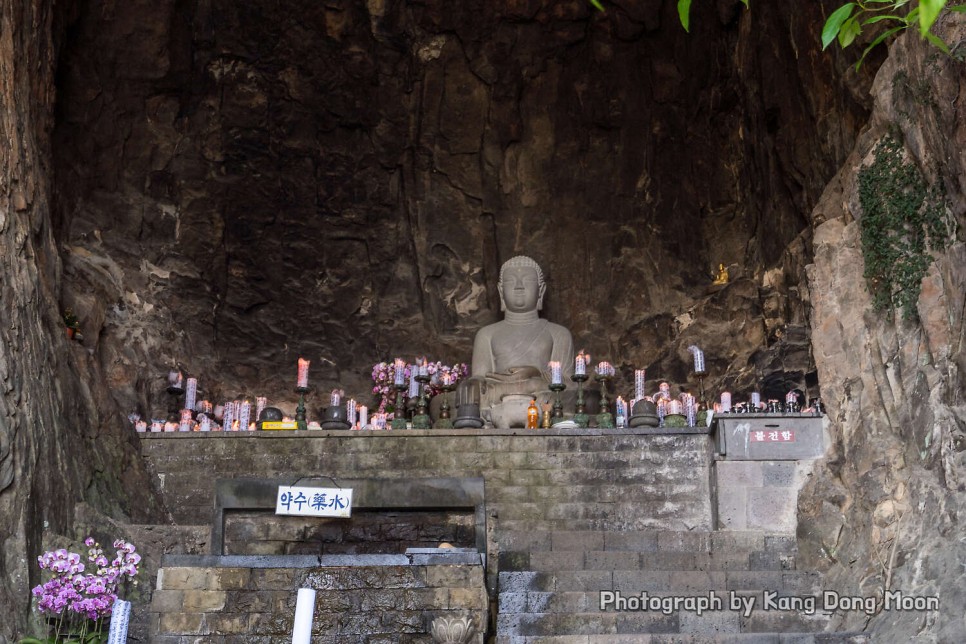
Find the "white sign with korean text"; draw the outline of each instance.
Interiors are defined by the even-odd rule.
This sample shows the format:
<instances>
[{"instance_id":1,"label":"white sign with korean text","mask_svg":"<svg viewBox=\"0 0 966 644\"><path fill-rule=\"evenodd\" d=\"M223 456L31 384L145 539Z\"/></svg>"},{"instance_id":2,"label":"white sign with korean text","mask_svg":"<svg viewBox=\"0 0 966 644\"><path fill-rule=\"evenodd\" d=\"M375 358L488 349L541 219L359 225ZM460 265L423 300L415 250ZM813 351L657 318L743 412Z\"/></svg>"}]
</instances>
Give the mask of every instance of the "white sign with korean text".
<instances>
[{"instance_id":1,"label":"white sign with korean text","mask_svg":"<svg viewBox=\"0 0 966 644\"><path fill-rule=\"evenodd\" d=\"M285 486L279 485L276 506L276 515L283 515L329 517L350 518L352 506L352 489Z\"/></svg>"}]
</instances>

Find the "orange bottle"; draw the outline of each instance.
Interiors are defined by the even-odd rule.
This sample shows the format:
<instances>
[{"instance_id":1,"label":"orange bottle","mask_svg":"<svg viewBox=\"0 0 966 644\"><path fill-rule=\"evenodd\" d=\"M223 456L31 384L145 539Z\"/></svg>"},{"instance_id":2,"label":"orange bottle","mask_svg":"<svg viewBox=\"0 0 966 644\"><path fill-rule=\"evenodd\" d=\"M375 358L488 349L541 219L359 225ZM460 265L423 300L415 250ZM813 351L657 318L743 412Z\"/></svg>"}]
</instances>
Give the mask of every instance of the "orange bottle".
<instances>
[{"instance_id":1,"label":"orange bottle","mask_svg":"<svg viewBox=\"0 0 966 644\"><path fill-rule=\"evenodd\" d=\"M532 398L527 410L527 422L526 429L537 429L539 421L539 411L536 403L536 399Z\"/></svg>"}]
</instances>

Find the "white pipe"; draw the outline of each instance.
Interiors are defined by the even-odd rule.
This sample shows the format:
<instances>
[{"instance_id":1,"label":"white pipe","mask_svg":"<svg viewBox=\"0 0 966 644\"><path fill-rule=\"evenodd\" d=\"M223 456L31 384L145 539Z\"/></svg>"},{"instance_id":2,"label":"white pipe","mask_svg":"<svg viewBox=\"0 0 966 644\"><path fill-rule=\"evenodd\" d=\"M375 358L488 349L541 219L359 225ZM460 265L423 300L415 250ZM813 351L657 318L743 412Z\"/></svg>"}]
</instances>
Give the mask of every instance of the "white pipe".
<instances>
[{"instance_id":1,"label":"white pipe","mask_svg":"<svg viewBox=\"0 0 966 644\"><path fill-rule=\"evenodd\" d=\"M308 588L302 588L298 590L297 603L294 621L294 626L292 644L310 644L316 597L316 590Z\"/></svg>"}]
</instances>

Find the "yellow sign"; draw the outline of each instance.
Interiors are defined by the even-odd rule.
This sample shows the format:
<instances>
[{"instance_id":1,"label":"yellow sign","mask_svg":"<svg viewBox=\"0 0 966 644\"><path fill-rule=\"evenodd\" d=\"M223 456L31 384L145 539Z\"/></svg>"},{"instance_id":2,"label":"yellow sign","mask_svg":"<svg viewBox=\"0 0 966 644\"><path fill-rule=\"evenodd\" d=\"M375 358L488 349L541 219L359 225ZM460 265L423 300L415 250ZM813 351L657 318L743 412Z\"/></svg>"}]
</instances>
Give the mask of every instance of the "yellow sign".
<instances>
[{"instance_id":1,"label":"yellow sign","mask_svg":"<svg viewBox=\"0 0 966 644\"><path fill-rule=\"evenodd\" d=\"M266 430L295 430L299 427L297 421L263 421L261 425L261 429Z\"/></svg>"}]
</instances>

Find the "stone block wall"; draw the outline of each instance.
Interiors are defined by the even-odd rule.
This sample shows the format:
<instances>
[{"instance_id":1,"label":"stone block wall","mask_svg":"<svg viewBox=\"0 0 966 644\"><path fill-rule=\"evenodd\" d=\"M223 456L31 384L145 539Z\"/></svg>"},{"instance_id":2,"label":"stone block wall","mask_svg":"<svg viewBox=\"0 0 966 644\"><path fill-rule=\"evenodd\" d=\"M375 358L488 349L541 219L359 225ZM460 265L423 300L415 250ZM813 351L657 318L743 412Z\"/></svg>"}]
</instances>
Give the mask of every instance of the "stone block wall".
<instances>
[{"instance_id":1,"label":"stone block wall","mask_svg":"<svg viewBox=\"0 0 966 644\"><path fill-rule=\"evenodd\" d=\"M417 478L422 477L483 477L488 519L499 530L555 529L563 530L648 529L685 530L712 528L710 490L711 442L707 432L672 433L662 429L626 429L622 430L418 430L373 432L339 431L142 434L142 451L159 482L167 506L179 524L206 524L211 522L214 482L220 478L249 477Z\"/></svg>"},{"instance_id":2,"label":"stone block wall","mask_svg":"<svg viewBox=\"0 0 966 644\"><path fill-rule=\"evenodd\" d=\"M716 479L716 493L717 529L744 531L749 530L780 534L795 535L797 527L797 515L798 493L813 465L813 461L737 461L719 460L714 463L714 472Z\"/></svg>"},{"instance_id":3,"label":"stone block wall","mask_svg":"<svg viewBox=\"0 0 966 644\"><path fill-rule=\"evenodd\" d=\"M257 558L251 557L169 557L160 573L148 616L152 643L161 644L201 641L217 644L261 644L291 640L298 587L317 590L312 643L325 644L350 641L363 643L432 642L429 631L433 618L471 616L478 629L472 642L481 642L489 607L484 582L484 570L481 564L417 565L397 561L395 565L311 566L316 557Z\"/></svg>"}]
</instances>

